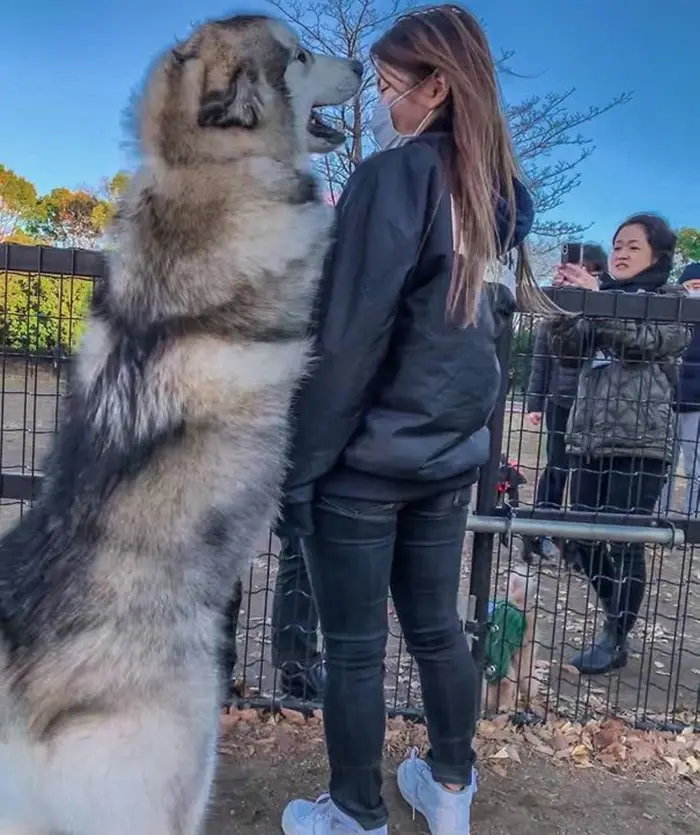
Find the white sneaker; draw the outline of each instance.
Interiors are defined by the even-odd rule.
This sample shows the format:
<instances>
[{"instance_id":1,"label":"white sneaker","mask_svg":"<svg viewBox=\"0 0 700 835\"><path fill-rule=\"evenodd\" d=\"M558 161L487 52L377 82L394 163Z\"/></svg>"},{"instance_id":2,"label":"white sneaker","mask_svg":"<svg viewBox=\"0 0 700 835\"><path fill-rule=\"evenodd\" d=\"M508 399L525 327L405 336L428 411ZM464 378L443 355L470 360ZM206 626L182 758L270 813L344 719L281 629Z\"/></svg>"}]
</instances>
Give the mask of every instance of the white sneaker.
<instances>
[{"instance_id":1,"label":"white sneaker","mask_svg":"<svg viewBox=\"0 0 700 835\"><path fill-rule=\"evenodd\" d=\"M426 819L431 835L470 835L470 814L472 800L477 790L476 770L472 771L472 784L459 791L451 791L435 780L428 764L418 756L418 750L414 748L409 757L399 767L397 774L398 787L405 801Z\"/></svg>"}]
</instances>

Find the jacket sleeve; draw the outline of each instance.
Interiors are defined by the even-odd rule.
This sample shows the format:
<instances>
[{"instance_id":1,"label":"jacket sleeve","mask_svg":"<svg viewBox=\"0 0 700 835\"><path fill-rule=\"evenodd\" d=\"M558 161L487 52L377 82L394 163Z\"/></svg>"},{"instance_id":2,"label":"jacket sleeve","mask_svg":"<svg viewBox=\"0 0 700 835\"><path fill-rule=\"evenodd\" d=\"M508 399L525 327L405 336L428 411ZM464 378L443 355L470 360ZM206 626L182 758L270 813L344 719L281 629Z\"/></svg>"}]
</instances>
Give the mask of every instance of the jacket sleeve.
<instances>
[{"instance_id":1,"label":"jacket sleeve","mask_svg":"<svg viewBox=\"0 0 700 835\"><path fill-rule=\"evenodd\" d=\"M602 320L592 325L594 342L596 346L610 351L620 359L634 361L661 361L677 358L683 353L690 340L690 329L681 322L662 323L649 321L613 320Z\"/></svg>"},{"instance_id":2,"label":"jacket sleeve","mask_svg":"<svg viewBox=\"0 0 700 835\"><path fill-rule=\"evenodd\" d=\"M435 171L401 171L402 156L389 152L386 159L372 159L359 168L351 178L337 207L335 240L325 264L318 301L314 357L310 376L300 389L293 408L293 432L290 453L290 467L285 488L284 503L295 504L312 500L315 483L330 471L357 430L372 393L379 368L387 352L402 290L416 263L430 202L438 199Z\"/></svg>"},{"instance_id":3,"label":"jacket sleeve","mask_svg":"<svg viewBox=\"0 0 700 835\"><path fill-rule=\"evenodd\" d=\"M568 316L555 318L551 324L551 351L561 366L567 368L579 368L590 355L592 343L592 336L590 326L590 322L574 316Z\"/></svg>"},{"instance_id":4,"label":"jacket sleeve","mask_svg":"<svg viewBox=\"0 0 700 835\"><path fill-rule=\"evenodd\" d=\"M537 327L532 356L532 361L530 375L527 388L527 412L542 412L544 408L545 397L548 392L551 375L551 367L552 359L548 324L544 322Z\"/></svg>"}]
</instances>

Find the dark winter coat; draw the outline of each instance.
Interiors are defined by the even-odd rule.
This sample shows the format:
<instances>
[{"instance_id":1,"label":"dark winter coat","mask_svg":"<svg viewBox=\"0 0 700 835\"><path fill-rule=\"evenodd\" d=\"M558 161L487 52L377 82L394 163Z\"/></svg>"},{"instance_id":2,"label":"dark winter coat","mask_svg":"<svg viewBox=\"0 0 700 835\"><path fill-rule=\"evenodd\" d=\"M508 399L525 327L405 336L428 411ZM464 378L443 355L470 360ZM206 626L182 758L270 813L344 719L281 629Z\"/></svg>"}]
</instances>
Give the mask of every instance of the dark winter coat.
<instances>
[{"instance_id":1,"label":"dark winter coat","mask_svg":"<svg viewBox=\"0 0 700 835\"><path fill-rule=\"evenodd\" d=\"M693 335L689 345L684 355L679 374L679 382L677 394L676 411L683 412L700 411L700 326L695 325Z\"/></svg>"},{"instance_id":2,"label":"dark winter coat","mask_svg":"<svg viewBox=\"0 0 700 835\"><path fill-rule=\"evenodd\" d=\"M448 322L446 310L454 256L449 194L443 173L443 156L447 148L443 134L420 135L403 146L371 156L352 175L337 207L335 241L324 268L315 329L317 361L297 400L286 503L310 502L319 486L325 494L398 502L473 481L489 454L489 435L486 425L496 400L501 376L495 345L499 324L513 308L513 297L504 286L490 285L481 295L476 324L464 327ZM529 194L517 183L520 209L516 222L516 237L521 241L530 229L533 215ZM509 225L506 210L499 212L498 226L504 239Z\"/></svg>"},{"instance_id":3,"label":"dark winter coat","mask_svg":"<svg viewBox=\"0 0 700 835\"><path fill-rule=\"evenodd\" d=\"M576 395L579 372L578 368L560 365L552 347L550 322L543 322L537 327L533 351L531 368L526 397L526 407L528 412L543 412L547 398L566 408L571 406Z\"/></svg>"},{"instance_id":4,"label":"dark winter coat","mask_svg":"<svg viewBox=\"0 0 700 835\"><path fill-rule=\"evenodd\" d=\"M553 321L552 342L561 363L581 368L576 401L570 414L567 430L567 451L573 455L588 457L629 456L671 461L673 442L672 404L677 378L679 360L689 341L689 329L684 324L621 320L585 320L577 318L564 318ZM618 284L608 276L601 284L601 291L684 293L681 287L666 284L671 266L660 263L631 280Z\"/></svg>"}]
</instances>

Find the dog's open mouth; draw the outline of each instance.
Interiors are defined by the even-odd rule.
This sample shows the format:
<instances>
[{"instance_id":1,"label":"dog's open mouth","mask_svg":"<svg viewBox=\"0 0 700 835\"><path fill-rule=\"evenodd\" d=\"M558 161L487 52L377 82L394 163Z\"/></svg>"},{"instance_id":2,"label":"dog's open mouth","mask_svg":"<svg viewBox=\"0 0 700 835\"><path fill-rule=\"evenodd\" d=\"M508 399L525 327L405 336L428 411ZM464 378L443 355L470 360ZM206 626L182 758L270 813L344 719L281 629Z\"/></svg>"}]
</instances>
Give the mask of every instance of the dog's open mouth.
<instances>
[{"instance_id":1,"label":"dog's open mouth","mask_svg":"<svg viewBox=\"0 0 700 835\"><path fill-rule=\"evenodd\" d=\"M317 108L313 108L310 114L307 126L308 133L315 138L333 145L339 145L344 141L345 137L343 133L334 128L322 119Z\"/></svg>"}]
</instances>

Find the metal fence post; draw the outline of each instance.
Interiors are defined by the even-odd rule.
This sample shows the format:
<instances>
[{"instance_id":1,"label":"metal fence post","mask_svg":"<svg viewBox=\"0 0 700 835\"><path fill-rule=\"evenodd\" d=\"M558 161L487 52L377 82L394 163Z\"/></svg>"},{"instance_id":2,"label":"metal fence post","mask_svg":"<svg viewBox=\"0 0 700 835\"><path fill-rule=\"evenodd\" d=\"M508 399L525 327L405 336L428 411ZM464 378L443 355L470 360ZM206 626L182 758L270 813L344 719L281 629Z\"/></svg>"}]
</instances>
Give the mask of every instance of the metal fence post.
<instances>
[{"instance_id":1,"label":"metal fence post","mask_svg":"<svg viewBox=\"0 0 700 835\"><path fill-rule=\"evenodd\" d=\"M488 425L490 433L490 454L487 462L482 469L478 484L476 514L492 515L494 511L496 503L506 404L509 387L510 358L513 336L513 317L511 313L505 321L496 341L496 350L501 372L500 389L494 410ZM473 633L472 652L479 674L479 685L476 703L481 711L481 682L484 664L484 633L488 619L488 604L490 593L494 537L493 533L475 532L473 536L469 596L469 615L466 628Z\"/></svg>"}]
</instances>

